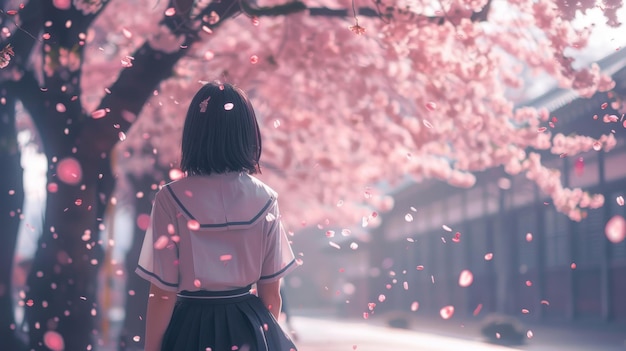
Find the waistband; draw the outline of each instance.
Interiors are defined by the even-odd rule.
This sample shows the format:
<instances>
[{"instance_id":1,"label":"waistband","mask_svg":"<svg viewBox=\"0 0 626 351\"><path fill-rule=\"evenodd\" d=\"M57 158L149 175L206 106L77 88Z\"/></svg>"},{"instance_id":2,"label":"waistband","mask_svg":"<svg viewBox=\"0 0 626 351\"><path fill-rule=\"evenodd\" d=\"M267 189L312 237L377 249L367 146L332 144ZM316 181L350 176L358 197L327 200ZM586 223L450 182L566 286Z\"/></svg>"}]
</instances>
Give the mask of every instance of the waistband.
<instances>
[{"instance_id":1,"label":"waistband","mask_svg":"<svg viewBox=\"0 0 626 351\"><path fill-rule=\"evenodd\" d=\"M184 290L179 292L177 295L178 298L185 299L224 299L240 297L250 295L251 285L245 287L232 290L224 291L209 291L205 290L191 291Z\"/></svg>"}]
</instances>

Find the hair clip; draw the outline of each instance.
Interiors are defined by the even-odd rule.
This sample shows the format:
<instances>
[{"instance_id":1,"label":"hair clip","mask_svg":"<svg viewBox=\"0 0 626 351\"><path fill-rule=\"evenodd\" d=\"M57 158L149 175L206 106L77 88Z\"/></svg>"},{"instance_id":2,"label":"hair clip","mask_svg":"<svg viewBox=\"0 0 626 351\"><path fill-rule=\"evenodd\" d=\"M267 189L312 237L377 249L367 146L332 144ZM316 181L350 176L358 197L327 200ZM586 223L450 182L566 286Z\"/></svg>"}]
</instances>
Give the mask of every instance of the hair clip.
<instances>
[{"instance_id":1,"label":"hair clip","mask_svg":"<svg viewBox=\"0 0 626 351\"><path fill-rule=\"evenodd\" d=\"M202 113L206 112L208 105L208 101L210 100L210 96L206 99L200 102L199 107L200 105L200 112Z\"/></svg>"}]
</instances>

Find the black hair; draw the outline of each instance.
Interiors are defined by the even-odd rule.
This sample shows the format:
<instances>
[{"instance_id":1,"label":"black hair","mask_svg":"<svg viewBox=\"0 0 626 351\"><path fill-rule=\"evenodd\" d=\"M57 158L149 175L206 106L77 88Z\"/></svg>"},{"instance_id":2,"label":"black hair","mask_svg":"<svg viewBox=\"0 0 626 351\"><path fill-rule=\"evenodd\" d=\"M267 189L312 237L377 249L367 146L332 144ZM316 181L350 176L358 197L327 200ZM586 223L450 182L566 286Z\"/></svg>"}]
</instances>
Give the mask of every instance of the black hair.
<instances>
[{"instance_id":1,"label":"black hair","mask_svg":"<svg viewBox=\"0 0 626 351\"><path fill-rule=\"evenodd\" d=\"M183 129L181 151L181 170L189 175L207 175L216 173L235 172L260 173L259 161L262 149L260 132L253 107L244 91L230 84L214 82L203 85L192 99L187 114Z\"/></svg>"}]
</instances>

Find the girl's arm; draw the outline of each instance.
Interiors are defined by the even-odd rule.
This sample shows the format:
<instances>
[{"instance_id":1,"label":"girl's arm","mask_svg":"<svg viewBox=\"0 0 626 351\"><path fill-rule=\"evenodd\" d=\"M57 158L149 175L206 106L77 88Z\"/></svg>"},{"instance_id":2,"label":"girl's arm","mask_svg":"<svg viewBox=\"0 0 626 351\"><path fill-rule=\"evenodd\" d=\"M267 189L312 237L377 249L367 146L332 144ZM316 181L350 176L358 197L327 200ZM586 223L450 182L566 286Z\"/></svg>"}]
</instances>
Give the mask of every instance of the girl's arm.
<instances>
[{"instance_id":1,"label":"girl's arm","mask_svg":"<svg viewBox=\"0 0 626 351\"><path fill-rule=\"evenodd\" d=\"M259 297L274 317L278 320L281 311L282 299L280 293L280 280L275 280L277 281L266 283L257 283L257 292Z\"/></svg>"},{"instance_id":2,"label":"girl's arm","mask_svg":"<svg viewBox=\"0 0 626 351\"><path fill-rule=\"evenodd\" d=\"M163 336L170 321L176 300L176 292L172 292L163 290L151 283L147 307L146 322L145 351L161 351L161 347Z\"/></svg>"}]
</instances>

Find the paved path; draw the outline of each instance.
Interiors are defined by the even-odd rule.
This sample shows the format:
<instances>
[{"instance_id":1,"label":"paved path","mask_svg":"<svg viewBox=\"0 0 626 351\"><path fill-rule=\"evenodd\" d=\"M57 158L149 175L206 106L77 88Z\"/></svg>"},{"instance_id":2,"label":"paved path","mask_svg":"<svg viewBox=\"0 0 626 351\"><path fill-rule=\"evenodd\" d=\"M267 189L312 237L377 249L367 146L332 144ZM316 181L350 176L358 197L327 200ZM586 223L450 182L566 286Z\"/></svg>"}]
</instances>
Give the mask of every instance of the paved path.
<instances>
[{"instance_id":1,"label":"paved path","mask_svg":"<svg viewBox=\"0 0 626 351\"><path fill-rule=\"evenodd\" d=\"M378 321L360 320L344 320L310 316L294 315L292 319L292 325L298 335L297 343L299 351L396 351L400 350L417 351L549 351L626 351L626 329L594 327L570 327L536 326L532 327L533 335L523 346L501 346L484 342L476 324L449 323L444 329L438 321L421 320L413 324L410 330L391 328Z\"/></svg>"},{"instance_id":2,"label":"paved path","mask_svg":"<svg viewBox=\"0 0 626 351\"><path fill-rule=\"evenodd\" d=\"M397 351L401 350L432 351L510 351L519 349L487 344L482 342L441 335L397 329L374 325L368 322L344 321L306 317L294 316L292 324L298 332L298 340L297 345L299 351Z\"/></svg>"}]
</instances>

